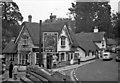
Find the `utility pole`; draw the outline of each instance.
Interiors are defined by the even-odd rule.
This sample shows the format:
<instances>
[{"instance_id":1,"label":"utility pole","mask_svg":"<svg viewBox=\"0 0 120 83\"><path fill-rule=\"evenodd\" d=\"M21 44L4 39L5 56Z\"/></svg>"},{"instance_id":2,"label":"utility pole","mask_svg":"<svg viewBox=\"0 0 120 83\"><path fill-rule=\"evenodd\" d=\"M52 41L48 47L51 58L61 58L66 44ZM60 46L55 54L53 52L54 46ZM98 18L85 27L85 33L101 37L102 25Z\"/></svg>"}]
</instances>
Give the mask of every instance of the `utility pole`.
<instances>
[{"instance_id":1,"label":"utility pole","mask_svg":"<svg viewBox=\"0 0 120 83\"><path fill-rule=\"evenodd\" d=\"M43 56L41 51L42 47L42 20L40 20L39 25L39 66L41 67L43 63Z\"/></svg>"}]
</instances>

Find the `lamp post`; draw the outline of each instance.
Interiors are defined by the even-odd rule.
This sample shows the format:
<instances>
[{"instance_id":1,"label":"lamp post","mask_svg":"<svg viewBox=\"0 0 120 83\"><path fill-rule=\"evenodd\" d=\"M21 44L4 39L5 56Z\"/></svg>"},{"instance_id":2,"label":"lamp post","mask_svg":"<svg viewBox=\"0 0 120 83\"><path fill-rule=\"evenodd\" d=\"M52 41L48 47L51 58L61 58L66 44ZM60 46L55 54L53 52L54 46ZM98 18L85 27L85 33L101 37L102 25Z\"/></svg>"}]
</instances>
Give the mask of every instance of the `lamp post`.
<instances>
[{"instance_id":1,"label":"lamp post","mask_svg":"<svg viewBox=\"0 0 120 83\"><path fill-rule=\"evenodd\" d=\"M42 28L42 20L40 20L39 25L39 66L41 67L43 63L43 56L41 52L42 47L41 43L42 45L42 39L41 41L42 37L42 30L41 32Z\"/></svg>"}]
</instances>

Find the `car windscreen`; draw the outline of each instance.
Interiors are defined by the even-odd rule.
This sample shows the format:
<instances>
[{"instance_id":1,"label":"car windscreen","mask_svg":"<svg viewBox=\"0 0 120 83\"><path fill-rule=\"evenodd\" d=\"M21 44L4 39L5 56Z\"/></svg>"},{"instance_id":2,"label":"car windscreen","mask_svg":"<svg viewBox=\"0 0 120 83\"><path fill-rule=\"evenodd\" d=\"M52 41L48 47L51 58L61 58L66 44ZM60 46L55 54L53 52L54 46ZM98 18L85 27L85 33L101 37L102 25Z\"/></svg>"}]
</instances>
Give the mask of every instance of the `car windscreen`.
<instances>
[{"instance_id":1,"label":"car windscreen","mask_svg":"<svg viewBox=\"0 0 120 83\"><path fill-rule=\"evenodd\" d=\"M108 56L108 54L104 54L104 56Z\"/></svg>"}]
</instances>

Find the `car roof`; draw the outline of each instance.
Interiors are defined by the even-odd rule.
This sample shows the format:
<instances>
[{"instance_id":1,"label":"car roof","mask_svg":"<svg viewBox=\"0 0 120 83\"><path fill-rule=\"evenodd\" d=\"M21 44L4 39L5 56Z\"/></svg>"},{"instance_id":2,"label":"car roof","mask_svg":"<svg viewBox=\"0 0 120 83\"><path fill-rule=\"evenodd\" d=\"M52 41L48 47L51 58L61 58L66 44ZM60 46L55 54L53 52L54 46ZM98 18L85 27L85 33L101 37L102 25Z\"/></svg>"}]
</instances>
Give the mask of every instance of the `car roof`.
<instances>
[{"instance_id":1,"label":"car roof","mask_svg":"<svg viewBox=\"0 0 120 83\"><path fill-rule=\"evenodd\" d=\"M110 54L110 52L105 52L102 54Z\"/></svg>"}]
</instances>

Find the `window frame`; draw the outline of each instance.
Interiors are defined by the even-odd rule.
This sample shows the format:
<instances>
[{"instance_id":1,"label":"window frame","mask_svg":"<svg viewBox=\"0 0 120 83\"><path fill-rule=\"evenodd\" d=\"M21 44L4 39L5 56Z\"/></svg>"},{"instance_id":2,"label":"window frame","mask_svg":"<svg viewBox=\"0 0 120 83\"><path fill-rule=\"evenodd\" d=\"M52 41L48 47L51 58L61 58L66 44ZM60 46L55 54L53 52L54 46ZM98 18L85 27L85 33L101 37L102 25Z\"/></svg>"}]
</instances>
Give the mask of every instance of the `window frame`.
<instances>
[{"instance_id":1,"label":"window frame","mask_svg":"<svg viewBox=\"0 0 120 83\"><path fill-rule=\"evenodd\" d=\"M21 65L27 65L27 54L23 55L24 54L20 54L19 59L20 62L18 63Z\"/></svg>"},{"instance_id":2,"label":"window frame","mask_svg":"<svg viewBox=\"0 0 120 83\"><path fill-rule=\"evenodd\" d=\"M34 64L39 65L39 53L36 53L36 63Z\"/></svg>"},{"instance_id":3,"label":"window frame","mask_svg":"<svg viewBox=\"0 0 120 83\"><path fill-rule=\"evenodd\" d=\"M64 48L66 44L66 37L65 36L61 36L61 47Z\"/></svg>"}]
</instances>

